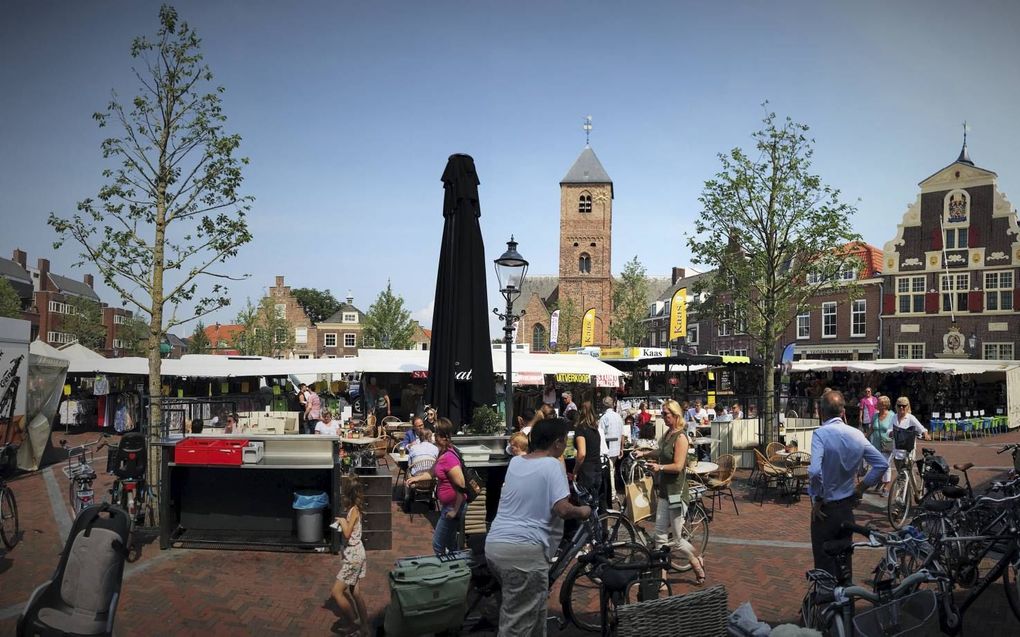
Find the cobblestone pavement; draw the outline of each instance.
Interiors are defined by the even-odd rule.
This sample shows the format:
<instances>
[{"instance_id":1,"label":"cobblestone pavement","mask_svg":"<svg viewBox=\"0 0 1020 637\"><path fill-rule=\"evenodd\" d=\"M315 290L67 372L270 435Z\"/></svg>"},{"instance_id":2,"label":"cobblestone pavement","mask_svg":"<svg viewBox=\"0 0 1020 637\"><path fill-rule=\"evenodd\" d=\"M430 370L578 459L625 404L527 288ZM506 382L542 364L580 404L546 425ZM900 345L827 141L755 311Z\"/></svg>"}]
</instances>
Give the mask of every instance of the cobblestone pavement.
<instances>
[{"instance_id":1,"label":"cobblestone pavement","mask_svg":"<svg viewBox=\"0 0 1020 637\"><path fill-rule=\"evenodd\" d=\"M326 635L338 617L323 605L341 561L334 555L185 549L160 551L154 536L149 535L140 560L127 566L116 624L118 635ZM761 618L771 623L797 622L806 571L811 567L807 499L792 503L766 498L763 506L751 501L744 470L734 482L740 514L736 516L729 502L714 518L706 561L708 584L725 584L731 609L748 600ZM10 481L18 500L22 532L21 542L9 553L0 552L0 635L13 634L18 613L33 589L48 578L55 567L70 520L67 479L60 463ZM430 551L431 524L417 514L413 519L394 508L393 549L369 552L370 571L362 586L370 614L380 617L389 600L387 573L395 559ZM1005 442L1020 442L1020 431L966 441L929 443L951 462L974 462L971 477L979 484L1004 474L1010 466L1010 455L994 453ZM1020 635L1020 625L1010 613L999 584L993 585L967 615L967 635ZM869 494L858 511L859 520L872 521L884 529L884 500ZM861 550L855 560L855 575L864 580L877 560L877 552ZM695 590L691 573L672 575L674 594ZM97 494L105 493L111 479L103 473L106 453L97 454ZM66 436L73 445L96 437L95 433ZM550 613L558 616L557 586L550 597ZM551 623L549 634L580 634L573 630L559 632Z\"/></svg>"}]
</instances>

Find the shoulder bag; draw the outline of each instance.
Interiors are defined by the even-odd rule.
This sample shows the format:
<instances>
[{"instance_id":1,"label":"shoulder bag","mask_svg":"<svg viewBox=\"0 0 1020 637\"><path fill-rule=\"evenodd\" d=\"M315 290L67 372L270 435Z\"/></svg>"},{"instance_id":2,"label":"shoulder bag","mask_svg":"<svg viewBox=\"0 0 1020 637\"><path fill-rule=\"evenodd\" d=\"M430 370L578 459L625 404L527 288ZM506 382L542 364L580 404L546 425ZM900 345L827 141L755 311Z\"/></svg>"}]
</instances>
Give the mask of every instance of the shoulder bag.
<instances>
[{"instance_id":1,"label":"shoulder bag","mask_svg":"<svg viewBox=\"0 0 1020 637\"><path fill-rule=\"evenodd\" d=\"M461 467L465 485L464 489L459 489L465 496L466 501L470 503L477 499L484 488L480 475L473 469L467 467L464 463L463 458L459 451L451 447L450 451L455 454Z\"/></svg>"}]
</instances>

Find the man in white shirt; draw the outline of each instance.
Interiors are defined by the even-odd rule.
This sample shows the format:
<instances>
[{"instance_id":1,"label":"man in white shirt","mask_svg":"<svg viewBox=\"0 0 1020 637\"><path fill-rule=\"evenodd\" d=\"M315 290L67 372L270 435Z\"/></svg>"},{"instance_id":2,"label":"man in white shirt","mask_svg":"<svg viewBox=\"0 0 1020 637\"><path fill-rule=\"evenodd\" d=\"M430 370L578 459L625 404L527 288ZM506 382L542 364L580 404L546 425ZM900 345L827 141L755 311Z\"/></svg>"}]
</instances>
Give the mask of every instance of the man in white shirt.
<instances>
[{"instance_id":1,"label":"man in white shirt","mask_svg":"<svg viewBox=\"0 0 1020 637\"><path fill-rule=\"evenodd\" d=\"M603 399L604 412L598 423L599 429L602 433L606 444L609 464L610 501L616 494L616 485L615 472L618 461L621 457L623 448L624 426L623 420L615 410L615 400L608 396Z\"/></svg>"},{"instance_id":2,"label":"man in white shirt","mask_svg":"<svg viewBox=\"0 0 1020 637\"><path fill-rule=\"evenodd\" d=\"M569 423L574 423L578 414L578 409L576 403L573 402L572 397L572 392L566 391L562 393L563 408L561 414L561 416L567 419Z\"/></svg>"}]
</instances>

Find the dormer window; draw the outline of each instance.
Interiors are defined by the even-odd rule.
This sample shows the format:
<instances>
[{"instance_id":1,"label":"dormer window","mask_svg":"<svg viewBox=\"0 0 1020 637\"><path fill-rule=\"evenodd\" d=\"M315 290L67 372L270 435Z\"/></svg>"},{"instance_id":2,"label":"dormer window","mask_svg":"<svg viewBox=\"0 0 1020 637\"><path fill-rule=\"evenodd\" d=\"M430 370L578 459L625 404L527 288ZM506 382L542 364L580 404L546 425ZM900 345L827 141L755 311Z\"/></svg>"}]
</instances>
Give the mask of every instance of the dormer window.
<instances>
[{"instance_id":1,"label":"dormer window","mask_svg":"<svg viewBox=\"0 0 1020 637\"><path fill-rule=\"evenodd\" d=\"M592 210L592 196L588 193L583 193L579 196L578 205L578 212L583 213L590 213Z\"/></svg>"},{"instance_id":2,"label":"dormer window","mask_svg":"<svg viewBox=\"0 0 1020 637\"><path fill-rule=\"evenodd\" d=\"M583 274L587 274L591 273L591 256L587 253L582 253L579 257L579 272Z\"/></svg>"}]
</instances>

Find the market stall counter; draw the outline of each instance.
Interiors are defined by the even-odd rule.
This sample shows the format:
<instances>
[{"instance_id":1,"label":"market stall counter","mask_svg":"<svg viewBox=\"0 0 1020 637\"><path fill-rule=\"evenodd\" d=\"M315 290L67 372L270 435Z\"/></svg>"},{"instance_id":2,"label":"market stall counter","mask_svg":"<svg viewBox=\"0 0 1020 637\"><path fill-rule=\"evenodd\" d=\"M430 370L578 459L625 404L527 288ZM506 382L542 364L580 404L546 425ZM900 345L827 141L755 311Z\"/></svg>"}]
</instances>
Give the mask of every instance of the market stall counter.
<instances>
[{"instance_id":1,"label":"market stall counter","mask_svg":"<svg viewBox=\"0 0 1020 637\"><path fill-rule=\"evenodd\" d=\"M333 436L232 434L216 434L166 438L159 443L163 448L160 485L160 548L209 546L269 550L298 550L339 552L342 539L327 527L340 512L339 484L342 468L338 460L341 439ZM315 541L304 541L299 537L294 495L298 493L326 493L328 505L316 519L322 533L312 533ZM390 523L388 511L377 520L379 528L365 528L365 546L370 549L389 545ZM380 490L375 482L384 482L388 493L390 473L373 468L360 475L367 494ZM310 539L305 527L304 540Z\"/></svg>"}]
</instances>

